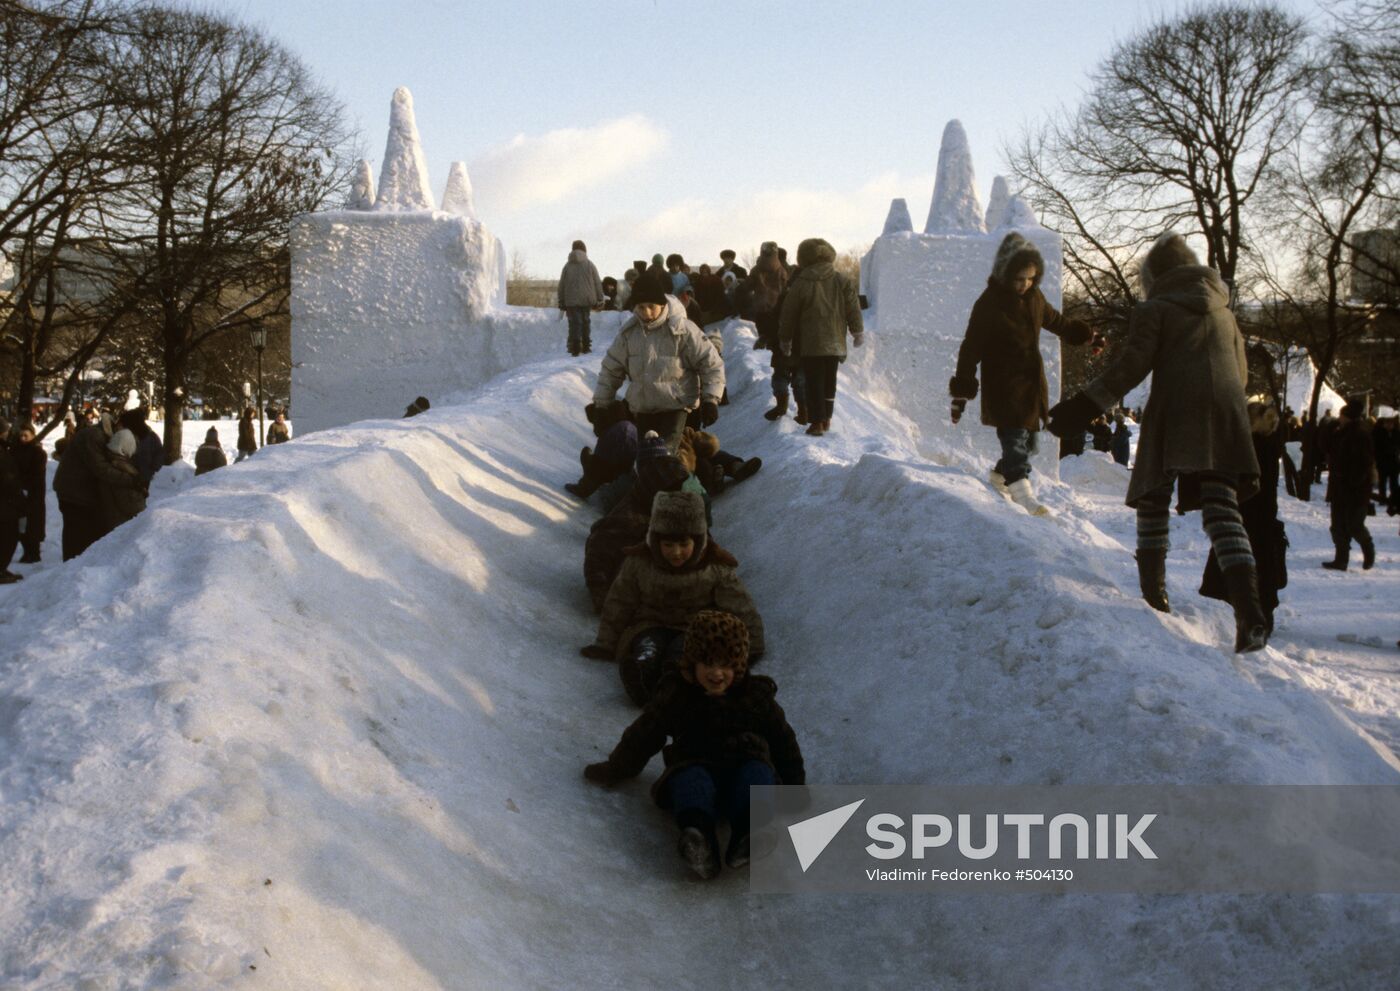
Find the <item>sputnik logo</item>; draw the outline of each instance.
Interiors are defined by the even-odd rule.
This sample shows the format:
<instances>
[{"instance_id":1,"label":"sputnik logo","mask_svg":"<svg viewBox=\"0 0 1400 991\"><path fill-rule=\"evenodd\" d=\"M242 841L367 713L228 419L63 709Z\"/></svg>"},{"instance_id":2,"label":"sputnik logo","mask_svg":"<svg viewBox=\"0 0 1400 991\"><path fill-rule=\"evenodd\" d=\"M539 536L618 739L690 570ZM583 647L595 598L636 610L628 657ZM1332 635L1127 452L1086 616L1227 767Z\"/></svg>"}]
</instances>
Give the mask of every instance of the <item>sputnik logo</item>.
<instances>
[{"instance_id":1,"label":"sputnik logo","mask_svg":"<svg viewBox=\"0 0 1400 991\"><path fill-rule=\"evenodd\" d=\"M790 825L788 831L795 850L798 856L801 869L804 873L814 863L863 803L864 799Z\"/></svg>"}]
</instances>

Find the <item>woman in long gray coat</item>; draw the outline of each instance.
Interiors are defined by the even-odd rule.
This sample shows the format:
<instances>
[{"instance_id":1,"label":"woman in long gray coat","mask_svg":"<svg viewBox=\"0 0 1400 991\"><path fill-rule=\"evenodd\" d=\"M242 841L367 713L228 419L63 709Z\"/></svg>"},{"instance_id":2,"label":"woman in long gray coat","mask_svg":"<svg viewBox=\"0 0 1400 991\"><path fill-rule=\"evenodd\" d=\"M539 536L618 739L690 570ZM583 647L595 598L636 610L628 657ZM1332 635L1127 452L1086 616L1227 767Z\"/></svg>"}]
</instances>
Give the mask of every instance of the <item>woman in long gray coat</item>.
<instances>
[{"instance_id":1,"label":"woman in long gray coat","mask_svg":"<svg viewBox=\"0 0 1400 991\"><path fill-rule=\"evenodd\" d=\"M1090 421L1152 373L1152 387L1141 424L1140 442L1125 502L1137 509L1137 558L1142 596L1154 608L1168 613L1165 573L1171 495L1178 482L1182 510L1202 509L1204 527L1219 561L1236 621L1236 652L1261 649L1269 633L1257 590L1256 565L1238 505L1257 491L1260 472L1253 445L1246 403L1247 368L1244 344L1231 311L1227 287L1213 269L1202 265L1181 236L1167 232L1154 243L1139 270L1145 299L1132 310L1128 338L1112 366L1080 393L1052 408L1050 430L1058 436L1084 429Z\"/></svg>"}]
</instances>

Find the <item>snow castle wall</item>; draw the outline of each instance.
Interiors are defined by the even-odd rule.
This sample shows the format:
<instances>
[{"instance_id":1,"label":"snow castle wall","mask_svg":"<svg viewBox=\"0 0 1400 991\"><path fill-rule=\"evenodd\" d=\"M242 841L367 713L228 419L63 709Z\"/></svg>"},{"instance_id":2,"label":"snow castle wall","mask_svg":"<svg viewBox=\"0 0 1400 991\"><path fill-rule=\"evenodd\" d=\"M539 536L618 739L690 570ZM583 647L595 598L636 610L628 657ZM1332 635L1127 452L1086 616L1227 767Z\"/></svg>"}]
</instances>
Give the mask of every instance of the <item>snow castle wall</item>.
<instances>
[{"instance_id":1,"label":"snow castle wall","mask_svg":"<svg viewBox=\"0 0 1400 991\"><path fill-rule=\"evenodd\" d=\"M1046 268L1040 287L1051 305L1061 306L1062 252L1059 235L1040 227L1018 196L1006 201L1004 182L985 221L979 210L965 134L956 120L944 132L934 196L925 233L913 232L903 200L894 201L884 231L862 261L862 283L870 303L877 344L874 367L890 389L889 400L918 425L924 455L937 459L992 464L1001 453L994 431L980 423L981 394L970 402L960 425L951 424L948 386L973 303L986 287L998 244L1013 229L1033 242L1044 256ZM1059 339L1048 332L1041 333L1041 349L1052 404L1058 400L1060 381ZM1046 432L1040 433L1040 452L1033 461L1037 472L1058 479L1058 440Z\"/></svg>"},{"instance_id":2,"label":"snow castle wall","mask_svg":"<svg viewBox=\"0 0 1400 991\"><path fill-rule=\"evenodd\" d=\"M507 257L502 243L476 218L466 168L455 162L440 211L435 207L408 91L401 88L393 96L388 140L377 192L369 162L361 162L345 209L300 216L291 228L292 406L299 434L369 418L396 417L419 394L434 400L480 383L519 360L545 356L545 342L563 339L533 313L505 307ZM522 339L509 339L509 329L519 327Z\"/></svg>"}]
</instances>

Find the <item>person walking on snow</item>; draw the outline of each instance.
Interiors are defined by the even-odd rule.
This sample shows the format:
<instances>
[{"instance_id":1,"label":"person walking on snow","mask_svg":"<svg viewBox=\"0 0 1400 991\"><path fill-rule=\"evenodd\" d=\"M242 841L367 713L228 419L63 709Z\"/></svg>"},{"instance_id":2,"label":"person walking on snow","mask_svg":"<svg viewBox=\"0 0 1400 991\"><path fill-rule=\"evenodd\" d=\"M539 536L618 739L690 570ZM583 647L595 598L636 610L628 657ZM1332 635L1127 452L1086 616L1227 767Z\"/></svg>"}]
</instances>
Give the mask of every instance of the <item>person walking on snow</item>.
<instances>
[{"instance_id":1,"label":"person walking on snow","mask_svg":"<svg viewBox=\"0 0 1400 991\"><path fill-rule=\"evenodd\" d=\"M998 247L987 286L973 306L950 386L952 423L959 423L968 401L978 396L978 366L982 375L981 422L995 429L1002 453L989 478L995 488L1034 515L1045 515L1049 511L1037 501L1030 481L1031 459L1038 449L1038 433L1048 412L1048 387L1039 346L1040 331L1045 328L1068 344L1087 344L1093 349L1102 347L1102 338L1083 322L1065 317L1047 301L1039 287L1046 266L1038 248L1017 232L1007 234Z\"/></svg>"},{"instance_id":2,"label":"person walking on snow","mask_svg":"<svg viewBox=\"0 0 1400 991\"><path fill-rule=\"evenodd\" d=\"M1058 436L1081 430L1102 410L1110 407L1151 374L1152 388L1141 420L1140 439L1125 502L1137 510L1137 559L1142 596L1155 610L1170 612L1166 589L1165 561L1169 545L1169 515L1173 488L1179 484L1180 511L1202 510L1203 526L1218 560L1236 623L1235 652L1255 651L1267 645L1268 629L1258 590L1255 560L1239 506L1258 490L1260 473L1246 407L1247 362L1244 343L1229 306L1229 292L1216 271L1203 265L1181 236L1170 232L1158 237L1139 268L1144 297L1132 310L1127 339L1109 368L1081 392L1052 408L1050 430Z\"/></svg>"},{"instance_id":3,"label":"person walking on snow","mask_svg":"<svg viewBox=\"0 0 1400 991\"><path fill-rule=\"evenodd\" d=\"M830 431L836 395L838 366L847 357L846 336L849 330L854 347L861 347L864 342L863 320L855 284L835 269L836 251L826 240L815 238L802 241L798 249L798 273L791 279L779 318L779 345L784 358L799 354L810 422L806 434L819 437Z\"/></svg>"},{"instance_id":4,"label":"person walking on snow","mask_svg":"<svg viewBox=\"0 0 1400 991\"><path fill-rule=\"evenodd\" d=\"M211 426L207 431L204 442L195 452L195 472L196 476L227 466L228 462L221 445L217 429Z\"/></svg>"},{"instance_id":5,"label":"person walking on snow","mask_svg":"<svg viewBox=\"0 0 1400 991\"><path fill-rule=\"evenodd\" d=\"M254 424L254 411L252 407L246 407L238 423L237 455L235 459L235 464L253 455L258 448Z\"/></svg>"},{"instance_id":6,"label":"person walking on snow","mask_svg":"<svg viewBox=\"0 0 1400 991\"><path fill-rule=\"evenodd\" d=\"M11 453L19 472L21 485L24 492L24 503L22 515L24 519L23 532L19 537L23 552L19 562L23 564L40 562L42 545L46 537L46 524L47 454L38 440L34 423L24 423L18 428L16 442L12 447Z\"/></svg>"},{"instance_id":7,"label":"person walking on snow","mask_svg":"<svg viewBox=\"0 0 1400 991\"><path fill-rule=\"evenodd\" d=\"M1323 562L1322 566L1330 570L1345 571L1348 567L1351 541L1356 541L1363 552L1362 568L1367 571L1373 567L1376 555L1374 542L1365 524L1376 474L1373 440L1364 420L1365 399L1352 398L1340 411L1337 423L1327 436L1326 454L1328 470L1327 499L1330 505L1330 532L1335 548L1333 561Z\"/></svg>"},{"instance_id":8,"label":"person walking on snow","mask_svg":"<svg viewBox=\"0 0 1400 991\"><path fill-rule=\"evenodd\" d=\"M629 382L626 397L639 436L655 429L673 453L677 448L690 411L698 409L702 426L716 422L725 385L725 371L722 358L701 329L686 317L683 305L669 293L669 277L649 272L637 280L632 296L633 316L625 322L603 358L593 399L596 415L611 406L624 382Z\"/></svg>"},{"instance_id":9,"label":"person walking on snow","mask_svg":"<svg viewBox=\"0 0 1400 991\"><path fill-rule=\"evenodd\" d=\"M568 352L572 357L591 352L591 333L590 314L592 309L603 304L604 297L603 286L597 269L587 256L585 243L581 240L574 240L568 260L561 271L557 294L558 307L568 318Z\"/></svg>"}]
</instances>

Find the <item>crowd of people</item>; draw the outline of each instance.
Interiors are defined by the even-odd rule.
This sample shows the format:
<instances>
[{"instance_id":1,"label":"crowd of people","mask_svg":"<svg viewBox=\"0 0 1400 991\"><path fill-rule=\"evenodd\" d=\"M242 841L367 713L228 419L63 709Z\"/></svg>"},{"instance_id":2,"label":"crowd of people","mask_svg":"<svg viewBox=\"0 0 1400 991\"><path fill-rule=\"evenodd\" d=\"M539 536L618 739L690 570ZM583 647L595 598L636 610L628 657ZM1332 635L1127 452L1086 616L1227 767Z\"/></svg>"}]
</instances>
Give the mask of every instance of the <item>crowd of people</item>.
<instances>
[{"instance_id":1,"label":"crowd of people","mask_svg":"<svg viewBox=\"0 0 1400 991\"><path fill-rule=\"evenodd\" d=\"M71 411L63 420L64 433L53 442L53 458L58 463L52 486L60 508L62 558L66 561L82 554L90 545L144 510L153 478L166 464L163 442L149 423L149 408L142 406L109 413L96 408L84 411L82 426ZM40 563L48 525L46 503L48 454L32 421L14 425L0 416L0 584L14 584L24 577L8 569L16 551L22 549L21 564ZM216 427L210 426L194 458L196 476L229 464ZM258 451L256 410L248 407L239 419L236 461L241 461ZM291 438L284 410L277 410L266 434L267 445L283 443Z\"/></svg>"}]
</instances>

